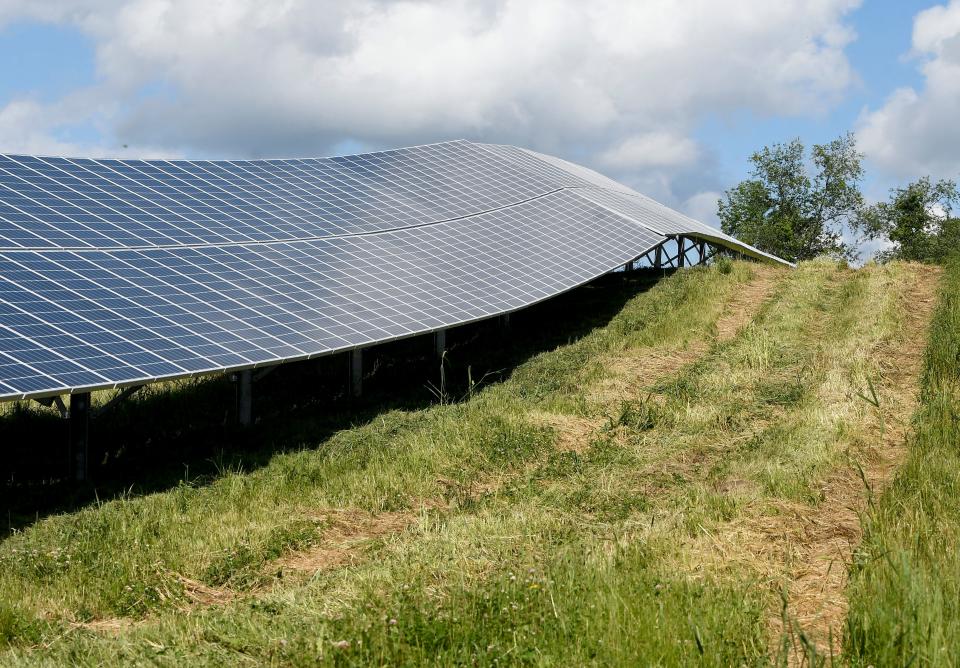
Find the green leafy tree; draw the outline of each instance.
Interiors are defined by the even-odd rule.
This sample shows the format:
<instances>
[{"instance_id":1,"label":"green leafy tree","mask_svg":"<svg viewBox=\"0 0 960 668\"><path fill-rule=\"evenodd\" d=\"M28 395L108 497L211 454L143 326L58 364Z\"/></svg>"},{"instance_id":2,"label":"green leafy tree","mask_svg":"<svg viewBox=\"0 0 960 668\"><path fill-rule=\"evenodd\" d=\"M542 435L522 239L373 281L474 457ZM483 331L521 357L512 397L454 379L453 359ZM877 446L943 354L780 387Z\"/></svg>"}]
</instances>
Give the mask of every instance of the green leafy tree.
<instances>
[{"instance_id":1,"label":"green leafy tree","mask_svg":"<svg viewBox=\"0 0 960 668\"><path fill-rule=\"evenodd\" d=\"M948 180L931 181L929 177L924 177L904 188L891 189L889 202L882 202L866 208L859 222L859 226L868 239L881 239L890 241L890 247L877 253L877 260L884 261L898 259L932 263L943 262L947 257L960 251L960 220L951 216L953 206L960 201L960 195L955 182Z\"/></svg>"},{"instance_id":2,"label":"green leafy tree","mask_svg":"<svg viewBox=\"0 0 960 668\"><path fill-rule=\"evenodd\" d=\"M804 144L798 138L786 144L775 144L753 154L750 159L753 165L751 177L726 192L724 198L718 201L718 213L723 231L763 250L793 261L809 259L821 255L852 256L854 249L843 241L842 229L857 220L864 203L859 185L863 176L862 155L857 151L854 134L849 133L826 144L813 146L809 164L813 169L809 171Z\"/></svg>"}]
</instances>

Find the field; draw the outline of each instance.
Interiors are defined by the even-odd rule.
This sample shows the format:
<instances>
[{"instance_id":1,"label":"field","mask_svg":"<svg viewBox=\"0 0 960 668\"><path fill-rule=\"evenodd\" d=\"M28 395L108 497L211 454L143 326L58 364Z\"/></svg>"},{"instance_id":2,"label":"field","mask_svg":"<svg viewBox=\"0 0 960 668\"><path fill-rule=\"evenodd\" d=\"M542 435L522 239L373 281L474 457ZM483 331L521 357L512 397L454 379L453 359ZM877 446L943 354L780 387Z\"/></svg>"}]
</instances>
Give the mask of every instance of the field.
<instances>
[{"instance_id":1,"label":"field","mask_svg":"<svg viewBox=\"0 0 960 668\"><path fill-rule=\"evenodd\" d=\"M152 390L122 408L98 434L106 444L97 489L65 491L54 485L7 485L7 530L0 545L0 665L423 665L821 665L957 665L960 661L960 317L960 265L946 268L898 263L856 269L821 260L793 270L723 261L658 280L617 275L561 298L515 324L515 347L487 329L453 347L443 374L387 364L365 402L327 401L323 383L280 376L261 390L259 424L246 435L230 428L221 412L229 385L215 380ZM38 436L59 428L49 416L25 407L7 408L0 436L27 459Z\"/></svg>"}]
</instances>

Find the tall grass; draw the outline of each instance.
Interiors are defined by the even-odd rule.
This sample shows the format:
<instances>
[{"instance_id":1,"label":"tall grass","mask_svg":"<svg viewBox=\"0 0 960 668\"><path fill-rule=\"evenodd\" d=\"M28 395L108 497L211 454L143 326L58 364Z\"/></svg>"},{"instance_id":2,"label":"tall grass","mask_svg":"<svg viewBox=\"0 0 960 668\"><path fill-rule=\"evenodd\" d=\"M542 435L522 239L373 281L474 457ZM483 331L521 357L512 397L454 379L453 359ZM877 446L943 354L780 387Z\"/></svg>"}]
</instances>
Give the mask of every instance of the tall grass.
<instances>
[{"instance_id":1,"label":"tall grass","mask_svg":"<svg viewBox=\"0 0 960 668\"><path fill-rule=\"evenodd\" d=\"M954 261L947 266L925 356L920 410L916 415L908 459L900 470L893 484L872 509L865 520L865 537L855 559L849 595L850 607L845 645L850 662L856 665L891 665L960 666L960 262Z\"/></svg>"}]
</instances>

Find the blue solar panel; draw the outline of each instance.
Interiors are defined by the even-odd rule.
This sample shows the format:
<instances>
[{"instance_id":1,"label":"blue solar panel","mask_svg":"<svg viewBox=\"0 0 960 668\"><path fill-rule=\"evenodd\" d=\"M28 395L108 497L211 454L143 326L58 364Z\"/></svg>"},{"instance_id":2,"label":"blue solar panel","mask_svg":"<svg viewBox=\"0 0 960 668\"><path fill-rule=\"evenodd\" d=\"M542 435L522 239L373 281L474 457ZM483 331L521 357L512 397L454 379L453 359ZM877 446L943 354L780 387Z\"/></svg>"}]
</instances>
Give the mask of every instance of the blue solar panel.
<instances>
[{"instance_id":1,"label":"blue solar panel","mask_svg":"<svg viewBox=\"0 0 960 668\"><path fill-rule=\"evenodd\" d=\"M646 252L672 233L699 234L741 247L738 242L624 188L608 189L598 174L516 148L457 141L356 156L302 160L219 161L101 160L0 155L0 399L87 390L301 359L426 332L510 312L582 284Z\"/></svg>"},{"instance_id":2,"label":"blue solar panel","mask_svg":"<svg viewBox=\"0 0 960 668\"><path fill-rule=\"evenodd\" d=\"M133 247L282 240L373 232L457 218L515 204L557 189L549 180L480 145L459 141L352 157L304 160L237 161L166 161L102 160L0 156L0 238L6 247Z\"/></svg>"}]
</instances>

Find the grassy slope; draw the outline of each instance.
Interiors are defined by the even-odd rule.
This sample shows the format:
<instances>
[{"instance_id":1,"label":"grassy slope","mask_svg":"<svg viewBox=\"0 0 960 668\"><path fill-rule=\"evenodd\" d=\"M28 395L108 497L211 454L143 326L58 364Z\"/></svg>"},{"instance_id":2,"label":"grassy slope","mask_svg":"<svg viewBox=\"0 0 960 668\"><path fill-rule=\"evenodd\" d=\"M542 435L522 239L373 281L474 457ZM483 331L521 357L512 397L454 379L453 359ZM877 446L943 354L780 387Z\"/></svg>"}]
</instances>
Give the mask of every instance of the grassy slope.
<instances>
[{"instance_id":1,"label":"grassy slope","mask_svg":"<svg viewBox=\"0 0 960 668\"><path fill-rule=\"evenodd\" d=\"M630 664L637 657L662 665L760 663L784 653L770 619L792 570L781 554L758 559L752 538L776 543L756 527L783 521L785 506L818 509L824 477L858 459L870 441L875 417L851 398L878 369L880 351L901 345L904 298L900 288L913 269L899 265L853 272L819 262L776 277L775 292L749 325L727 340L717 335L725 307L754 276L751 264L683 272L631 300L612 321L583 339L528 360L508 379L459 404L387 413L360 427L339 432L316 449L278 455L252 473L226 471L208 486L181 485L164 493L119 500L43 520L3 541L0 552L0 664L146 662L166 664L273 663L437 663ZM662 359L625 384L620 361ZM350 536L337 513L345 510L348 523L363 527ZM307 576L297 564L297 554L315 566Z\"/></svg>"},{"instance_id":2,"label":"grassy slope","mask_svg":"<svg viewBox=\"0 0 960 668\"><path fill-rule=\"evenodd\" d=\"M850 593L851 605L845 645L853 665L912 665L955 666L960 664L960 529L960 263L948 266L925 360L920 410L916 416L909 457L891 487L871 510L865 522L865 538L855 562Z\"/></svg>"}]
</instances>

